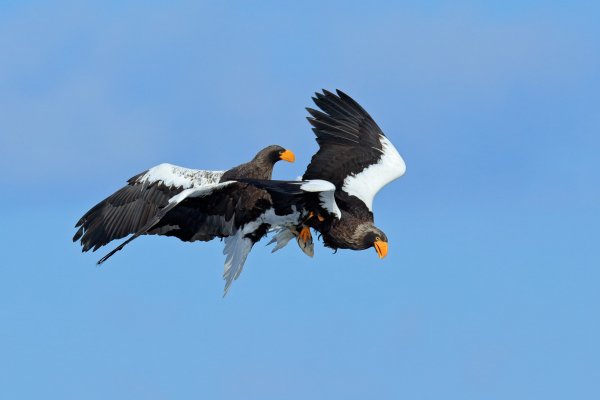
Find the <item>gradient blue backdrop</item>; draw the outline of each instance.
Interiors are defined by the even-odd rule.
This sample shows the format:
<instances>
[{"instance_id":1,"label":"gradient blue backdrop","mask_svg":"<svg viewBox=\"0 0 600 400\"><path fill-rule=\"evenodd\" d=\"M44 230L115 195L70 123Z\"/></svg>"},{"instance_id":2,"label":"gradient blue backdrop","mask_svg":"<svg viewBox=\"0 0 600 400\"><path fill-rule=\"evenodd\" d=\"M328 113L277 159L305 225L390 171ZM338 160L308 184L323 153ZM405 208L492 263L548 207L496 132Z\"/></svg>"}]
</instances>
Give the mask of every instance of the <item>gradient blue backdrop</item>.
<instances>
[{"instance_id":1,"label":"gradient blue backdrop","mask_svg":"<svg viewBox=\"0 0 600 400\"><path fill-rule=\"evenodd\" d=\"M0 399L368 399L600 399L599 241L600 203L600 7L598 1L394 2L216 2L42 2L3 1L0 7L0 246ZM222 300L222 243L185 244L170 238L142 237L99 269L94 262L104 253L82 254L72 240L74 222L91 206L121 186L127 178L161 161L197 168L224 169L249 159L260 147L276 143L295 150L297 163L276 165L276 178L294 178L300 174L317 147L305 118L312 93L321 88L342 88L365 106L407 160L407 175L381 191L375 202L376 221L390 239L390 256L380 261L374 251L332 253L318 244L312 260L291 246L273 256L263 243L256 246L228 297Z\"/></svg>"}]
</instances>

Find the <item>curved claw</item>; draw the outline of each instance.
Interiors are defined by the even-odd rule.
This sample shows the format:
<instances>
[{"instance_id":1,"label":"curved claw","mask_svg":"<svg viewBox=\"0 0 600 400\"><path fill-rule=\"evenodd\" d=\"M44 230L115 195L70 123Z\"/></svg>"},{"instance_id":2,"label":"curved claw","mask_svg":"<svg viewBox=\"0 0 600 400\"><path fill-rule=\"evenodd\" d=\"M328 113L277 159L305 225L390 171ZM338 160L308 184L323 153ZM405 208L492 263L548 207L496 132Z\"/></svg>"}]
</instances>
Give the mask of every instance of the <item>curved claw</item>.
<instances>
[{"instance_id":1,"label":"curved claw","mask_svg":"<svg viewBox=\"0 0 600 400\"><path fill-rule=\"evenodd\" d=\"M297 237L297 242L302 251L306 254L311 257L314 255L314 248L312 236L309 227L305 226L304 225Z\"/></svg>"},{"instance_id":2,"label":"curved claw","mask_svg":"<svg viewBox=\"0 0 600 400\"><path fill-rule=\"evenodd\" d=\"M312 236L310 230L310 228L306 226L303 226L303 227L298 235L298 240L299 240L305 243L312 243Z\"/></svg>"}]
</instances>

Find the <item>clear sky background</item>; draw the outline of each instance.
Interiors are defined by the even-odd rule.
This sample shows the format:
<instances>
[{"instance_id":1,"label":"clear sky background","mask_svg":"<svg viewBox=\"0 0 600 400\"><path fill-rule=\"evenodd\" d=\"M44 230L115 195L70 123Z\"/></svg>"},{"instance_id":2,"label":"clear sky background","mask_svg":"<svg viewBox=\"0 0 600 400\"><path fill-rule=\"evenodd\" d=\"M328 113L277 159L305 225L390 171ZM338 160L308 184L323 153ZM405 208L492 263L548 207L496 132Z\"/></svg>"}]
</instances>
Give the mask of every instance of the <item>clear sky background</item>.
<instances>
[{"instance_id":1,"label":"clear sky background","mask_svg":"<svg viewBox=\"0 0 600 400\"><path fill-rule=\"evenodd\" d=\"M600 399L600 232L600 3L596 1L509 1L497 2L454 1L408 2L211 2L37 2L3 1L0 6L0 398L5 399L472 399ZM142 237L98 269L94 263L105 251L84 255L71 240L76 220L93 205L123 185L127 178L163 161L203 169L225 169L250 159L260 148L274 143L295 150L297 163L276 165L276 178L298 177L317 148L305 117L312 93L322 88L345 90L368 110L407 160L407 175L382 190L375 201L376 222L390 237L390 255L379 261L374 250L332 252L317 243L313 260L291 245L274 255L259 242L227 297L222 300L222 242L188 244L172 238Z\"/></svg>"}]
</instances>

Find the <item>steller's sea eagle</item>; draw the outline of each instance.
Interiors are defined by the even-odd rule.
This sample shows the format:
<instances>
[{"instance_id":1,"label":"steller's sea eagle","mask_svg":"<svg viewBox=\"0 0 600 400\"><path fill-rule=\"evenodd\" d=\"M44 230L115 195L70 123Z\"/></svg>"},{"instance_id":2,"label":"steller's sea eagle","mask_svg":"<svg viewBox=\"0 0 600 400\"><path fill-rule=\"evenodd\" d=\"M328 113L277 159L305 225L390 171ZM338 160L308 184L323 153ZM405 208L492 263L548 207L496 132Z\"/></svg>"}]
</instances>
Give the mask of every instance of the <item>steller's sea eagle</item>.
<instances>
[{"instance_id":1,"label":"steller's sea eagle","mask_svg":"<svg viewBox=\"0 0 600 400\"><path fill-rule=\"evenodd\" d=\"M375 195L385 185L403 175L406 169L405 163L396 149L368 113L351 97L339 90L336 94L323 90L323 94L317 93L313 100L321 111L310 108L308 120L313 128L320 149L313 156L303 176L301 181L272 181L248 179L243 180L270 191L276 212L284 214L300 211L299 218L294 225L280 228L278 235L284 237L291 232L298 232L299 236L309 238L311 227L320 233L325 246L335 249L346 249L361 250L374 247L380 258L386 257L388 250L388 239L384 232L375 226L372 206Z\"/></svg>"},{"instance_id":2,"label":"steller's sea eagle","mask_svg":"<svg viewBox=\"0 0 600 400\"><path fill-rule=\"evenodd\" d=\"M129 179L128 184L90 209L76 224L78 229L72 241L80 241L84 252L90 250L94 251L114 240L131 235L127 240L99 260L99 265L137 237L150 234L176 237L184 241L208 241L217 237L226 239L224 253L226 257L223 276L226 281L225 293L241 272L245 261L253 245L263 237L272 226L287 224L296 217L292 214L282 217L275 215L272 206L271 197L268 192L237 180L242 178L271 179L274 164L280 160L291 162L295 160L294 154L280 146L272 145L262 150L249 162L225 171L213 171L190 169L168 164L160 164Z\"/></svg>"}]
</instances>

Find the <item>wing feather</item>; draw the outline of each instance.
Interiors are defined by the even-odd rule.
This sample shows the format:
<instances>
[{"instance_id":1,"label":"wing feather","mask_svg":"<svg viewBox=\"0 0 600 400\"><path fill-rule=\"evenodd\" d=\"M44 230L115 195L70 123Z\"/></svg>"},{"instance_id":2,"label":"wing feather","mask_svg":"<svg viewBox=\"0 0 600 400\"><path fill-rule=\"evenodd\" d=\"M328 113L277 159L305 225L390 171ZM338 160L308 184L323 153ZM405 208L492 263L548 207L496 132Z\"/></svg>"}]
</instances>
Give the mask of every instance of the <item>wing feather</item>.
<instances>
[{"instance_id":1,"label":"wing feather","mask_svg":"<svg viewBox=\"0 0 600 400\"><path fill-rule=\"evenodd\" d=\"M240 185L236 182L230 181L211 185L210 194L204 186L196 189L187 189L183 191L178 195L173 197L174 201L168 201L166 205L153 215L149 214L144 225L136 230L128 239L112 250L97 262L101 264L129 243L138 237L145 234L155 234L171 236L176 236L183 240L191 240L186 236L182 236L179 231L194 229L189 227L207 219L190 219L188 213L184 213L181 215L174 213L182 203L196 195L202 195L195 198L207 201L219 201L228 192L227 188L236 185ZM224 232L210 231L211 237L202 240L209 240L222 233L225 237L232 232Z\"/></svg>"},{"instance_id":2,"label":"wing feather","mask_svg":"<svg viewBox=\"0 0 600 400\"><path fill-rule=\"evenodd\" d=\"M130 234L138 232L162 209L168 204L170 199L189 188L200 188L218 182L223 173L222 171L205 171L184 168L169 164L160 164L129 179L128 184L90 209L76 224L77 230L72 241L81 241L83 251L96 250L113 240L122 238Z\"/></svg>"},{"instance_id":3,"label":"wing feather","mask_svg":"<svg viewBox=\"0 0 600 400\"><path fill-rule=\"evenodd\" d=\"M313 156L302 180L320 179L332 182L337 190L360 199L371 212L374 196L383 186L404 174L406 165L395 148L368 113L352 98L338 89L336 94L323 89L323 93L317 93L313 100L322 111L307 108L310 115L308 119L312 126L319 146L319 151Z\"/></svg>"}]
</instances>

